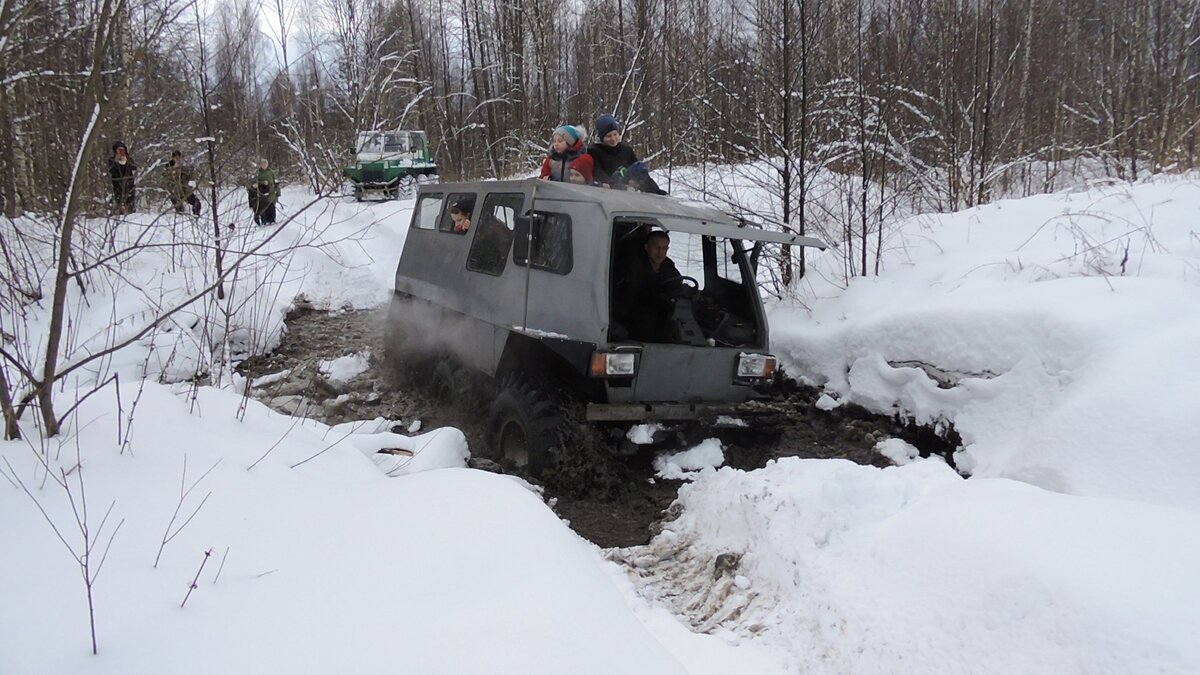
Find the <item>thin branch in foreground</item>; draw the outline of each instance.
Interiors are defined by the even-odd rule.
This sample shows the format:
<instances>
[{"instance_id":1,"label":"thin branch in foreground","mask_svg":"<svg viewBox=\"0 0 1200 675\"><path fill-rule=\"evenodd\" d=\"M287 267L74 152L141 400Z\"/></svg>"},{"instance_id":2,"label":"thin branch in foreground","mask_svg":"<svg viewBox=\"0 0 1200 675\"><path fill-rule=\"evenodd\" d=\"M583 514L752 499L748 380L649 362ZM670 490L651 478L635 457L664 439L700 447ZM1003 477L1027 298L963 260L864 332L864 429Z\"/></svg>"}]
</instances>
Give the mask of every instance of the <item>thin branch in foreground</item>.
<instances>
[{"instance_id":1,"label":"thin branch in foreground","mask_svg":"<svg viewBox=\"0 0 1200 675\"><path fill-rule=\"evenodd\" d=\"M196 516L205 504L212 493L208 492L188 517L177 527L172 531L184 502L188 496L221 462L223 458L218 460L199 478L190 486L186 486L187 456L185 453L180 485L180 495L174 512L164 532L153 567L157 568L166 545L176 537Z\"/></svg>"},{"instance_id":2,"label":"thin branch in foreground","mask_svg":"<svg viewBox=\"0 0 1200 675\"><path fill-rule=\"evenodd\" d=\"M218 581L225 564L227 558L230 550L230 547L227 546L222 558L221 562L215 575L212 582L215 585Z\"/></svg>"},{"instance_id":3,"label":"thin branch in foreground","mask_svg":"<svg viewBox=\"0 0 1200 675\"><path fill-rule=\"evenodd\" d=\"M197 589L197 581L207 561L212 556L212 549L210 548L204 552L204 556L194 578L189 587L187 594L181 603L180 607L183 608L190 596L193 590Z\"/></svg>"},{"instance_id":4,"label":"thin branch in foreground","mask_svg":"<svg viewBox=\"0 0 1200 675\"><path fill-rule=\"evenodd\" d=\"M125 521L121 520L110 533L99 562L93 564L93 551L102 536L116 502L111 502L99 525L93 530L89 522L82 465L77 444L77 463L72 468L78 484L78 494L72 490L68 472L61 469L58 476L53 475L44 457L35 452L40 464L65 493L82 540L78 548L70 543L58 525L5 457L4 462L9 475L33 502L47 523L78 565L84 584L87 603L90 635L93 654L98 654L98 643L96 631L96 617L94 588L117 534Z\"/></svg>"}]
</instances>

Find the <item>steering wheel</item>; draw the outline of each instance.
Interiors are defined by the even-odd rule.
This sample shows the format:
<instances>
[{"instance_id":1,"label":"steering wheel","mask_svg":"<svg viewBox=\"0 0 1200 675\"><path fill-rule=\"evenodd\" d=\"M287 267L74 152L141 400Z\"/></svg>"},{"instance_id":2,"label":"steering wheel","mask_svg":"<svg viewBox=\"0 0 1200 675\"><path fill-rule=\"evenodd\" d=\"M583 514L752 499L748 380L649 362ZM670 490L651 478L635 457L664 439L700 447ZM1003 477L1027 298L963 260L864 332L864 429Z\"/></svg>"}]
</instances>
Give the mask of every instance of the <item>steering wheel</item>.
<instances>
[{"instance_id":1,"label":"steering wheel","mask_svg":"<svg viewBox=\"0 0 1200 675\"><path fill-rule=\"evenodd\" d=\"M699 283L694 277L680 275L681 276L663 280L659 288L659 292L662 297L673 302L677 299L695 297L699 292Z\"/></svg>"}]
</instances>

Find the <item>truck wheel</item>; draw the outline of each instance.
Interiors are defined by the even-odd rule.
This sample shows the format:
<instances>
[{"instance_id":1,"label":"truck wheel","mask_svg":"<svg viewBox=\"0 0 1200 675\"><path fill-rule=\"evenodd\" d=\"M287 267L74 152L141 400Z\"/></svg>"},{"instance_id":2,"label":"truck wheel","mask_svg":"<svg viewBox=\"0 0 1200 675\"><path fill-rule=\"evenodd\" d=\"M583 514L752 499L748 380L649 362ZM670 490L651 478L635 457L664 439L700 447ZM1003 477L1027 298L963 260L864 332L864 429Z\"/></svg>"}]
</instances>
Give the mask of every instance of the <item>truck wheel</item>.
<instances>
[{"instance_id":1,"label":"truck wheel","mask_svg":"<svg viewBox=\"0 0 1200 675\"><path fill-rule=\"evenodd\" d=\"M523 379L513 378L503 383L490 411L488 438L492 455L519 468L526 469L532 476L538 476L553 464L560 441L562 422L556 403Z\"/></svg>"}]
</instances>

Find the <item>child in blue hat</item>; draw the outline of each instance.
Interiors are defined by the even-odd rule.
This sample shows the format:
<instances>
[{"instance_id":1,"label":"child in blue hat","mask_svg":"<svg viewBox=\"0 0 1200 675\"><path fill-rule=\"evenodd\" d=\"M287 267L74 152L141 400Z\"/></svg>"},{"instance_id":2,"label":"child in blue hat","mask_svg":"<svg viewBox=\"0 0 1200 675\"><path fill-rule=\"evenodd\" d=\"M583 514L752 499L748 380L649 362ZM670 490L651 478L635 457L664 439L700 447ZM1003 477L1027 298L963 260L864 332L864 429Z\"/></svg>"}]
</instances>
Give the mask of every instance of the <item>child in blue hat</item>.
<instances>
[{"instance_id":1,"label":"child in blue hat","mask_svg":"<svg viewBox=\"0 0 1200 675\"><path fill-rule=\"evenodd\" d=\"M597 184L619 189L630 189L655 194L666 194L650 176L646 163L640 160L630 145L623 141L620 123L614 115L605 113L597 117L595 124L597 140L588 147L587 153L592 156L594 163L593 176Z\"/></svg>"}]
</instances>

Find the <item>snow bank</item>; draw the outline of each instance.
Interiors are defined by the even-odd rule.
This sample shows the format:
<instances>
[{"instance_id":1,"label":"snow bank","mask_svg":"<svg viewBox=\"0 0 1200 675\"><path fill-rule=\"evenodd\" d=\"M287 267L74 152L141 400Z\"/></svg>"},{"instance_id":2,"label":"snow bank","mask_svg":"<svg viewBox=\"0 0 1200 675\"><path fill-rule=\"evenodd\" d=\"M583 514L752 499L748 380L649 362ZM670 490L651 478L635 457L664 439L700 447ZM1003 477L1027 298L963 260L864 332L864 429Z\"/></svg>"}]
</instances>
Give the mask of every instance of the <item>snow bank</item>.
<instances>
[{"instance_id":1,"label":"snow bank","mask_svg":"<svg viewBox=\"0 0 1200 675\"><path fill-rule=\"evenodd\" d=\"M1065 496L1003 479L961 479L941 461L929 460L882 470L838 460L783 459L751 473L726 468L706 474L680 490L683 514L647 547L622 551L642 592L683 614L699 631L730 631L789 654L790 668L816 673L1179 673L1200 670L1200 648L1192 637L1200 622L1200 583L1193 573L1200 563L1200 515L1188 511L1139 503Z\"/></svg>"},{"instance_id":2,"label":"snow bank","mask_svg":"<svg viewBox=\"0 0 1200 675\"><path fill-rule=\"evenodd\" d=\"M250 400L239 418L240 396L202 388L194 400L149 383L141 396L129 445L120 453L117 405L110 391L85 401L78 433L47 445L52 465L78 477L78 449L93 529L112 503L106 531L121 523L95 588L100 657L90 656L86 605L77 567L29 497L7 480L0 480L0 528L6 553L0 557L0 673L413 672L494 673L680 673L685 672L634 617L603 563L535 495L505 477L469 470L434 470L388 479L368 457L376 445L408 445L417 455L459 456L464 443L458 431L437 430L419 439L401 439L371 423L333 428L279 415ZM70 543L78 540L65 493L41 473L33 449L21 442L2 442L0 466L10 479L21 478ZM179 607L208 550L212 551L184 608ZM167 528L177 533L154 563ZM170 524L182 491L186 492L180 517ZM131 387L122 394L127 406L137 395Z\"/></svg>"},{"instance_id":3,"label":"snow bank","mask_svg":"<svg viewBox=\"0 0 1200 675\"><path fill-rule=\"evenodd\" d=\"M878 278L854 279L845 289L836 284L837 252L811 258L811 311L776 307L771 316L773 346L793 371L821 383L831 395L883 411L900 410L926 423L952 422L965 443L957 465L979 477L1007 477L1065 493L1141 500L1200 509L1200 462L1190 421L1200 417L1200 354L1193 346L1200 329L1200 244L1195 225L1200 214L1200 178L1194 176L1002 202L959 213L918 217L895 225L885 245L883 272Z\"/></svg>"}]
</instances>

